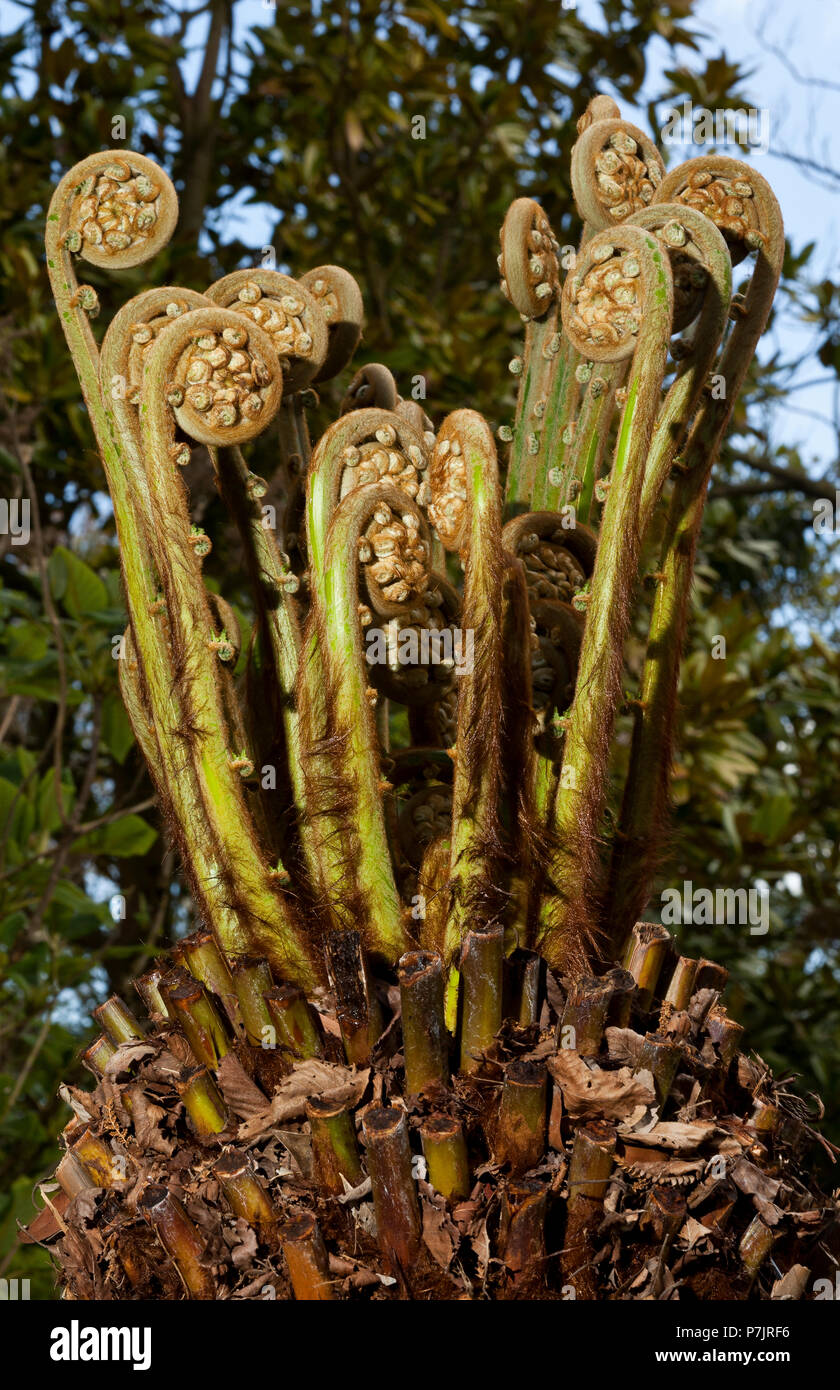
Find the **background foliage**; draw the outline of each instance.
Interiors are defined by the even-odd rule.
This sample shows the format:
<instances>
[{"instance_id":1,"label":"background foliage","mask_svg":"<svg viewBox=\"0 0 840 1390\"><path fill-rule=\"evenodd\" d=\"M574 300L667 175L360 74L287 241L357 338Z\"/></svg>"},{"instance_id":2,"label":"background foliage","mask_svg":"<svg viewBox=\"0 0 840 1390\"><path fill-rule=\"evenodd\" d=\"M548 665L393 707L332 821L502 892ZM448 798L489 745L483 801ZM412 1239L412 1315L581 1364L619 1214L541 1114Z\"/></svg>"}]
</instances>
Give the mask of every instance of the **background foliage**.
<instances>
[{"instance_id":1,"label":"background foliage","mask_svg":"<svg viewBox=\"0 0 840 1390\"><path fill-rule=\"evenodd\" d=\"M385 360L407 396L421 374L434 419L460 404L477 408L497 427L512 414L513 390L506 368L522 327L497 290L498 229L510 199L526 191L541 199L562 242L578 240L568 173L575 119L598 89L637 100L652 38L693 48L694 0L603 0L597 29L551 0L496 0L490 4L389 0L280 1L243 29L235 5L219 0L193 8L150 0L29 0L21 27L0 39L0 281L2 285L0 497L31 499L33 535L26 547L0 535L0 1153L0 1266L33 1278L35 1296L50 1296L49 1265L39 1250L15 1251L15 1221L31 1216L31 1187L52 1167L55 1135L67 1116L57 1085L79 1079L78 1050L91 1033L86 1014L190 922L190 910L120 701L111 643L125 626L112 519L77 382L47 294L41 240L46 203L60 174L92 150L115 145L113 118L125 119L124 144L166 163L183 198L179 232L159 263L109 282L92 271L104 317L146 282L202 285L261 256L235 236L247 203L272 207L277 266L294 274L329 260L350 268L363 286L369 319L359 360ZM770 452L768 421L785 405L792 365L779 354L755 369L711 493L683 690L673 847L660 884L771 888L771 931L764 939L743 928L681 927L685 951L712 955L731 969L732 1009L767 1062L823 1093L838 1138L840 1081L832 1064L840 1042L837 758L840 669L836 640L837 578L826 543L811 527L813 498L834 495L834 482L808 478L798 451ZM789 308L811 326L820 365L840 377L840 286L808 276L813 247L789 248L782 293ZM670 71L648 117L655 132L663 105L686 96L710 108L765 98L722 56ZM236 600L236 553L200 457L188 471L194 517L215 539L204 575ZM713 639L726 637L726 660L711 659ZM628 657L631 675L641 659L640 631ZM321 401L324 424L335 414L335 394ZM622 725L616 755L620 769L629 730ZM425 119L425 139L413 138L412 117ZM114 920L113 894L126 904Z\"/></svg>"}]
</instances>

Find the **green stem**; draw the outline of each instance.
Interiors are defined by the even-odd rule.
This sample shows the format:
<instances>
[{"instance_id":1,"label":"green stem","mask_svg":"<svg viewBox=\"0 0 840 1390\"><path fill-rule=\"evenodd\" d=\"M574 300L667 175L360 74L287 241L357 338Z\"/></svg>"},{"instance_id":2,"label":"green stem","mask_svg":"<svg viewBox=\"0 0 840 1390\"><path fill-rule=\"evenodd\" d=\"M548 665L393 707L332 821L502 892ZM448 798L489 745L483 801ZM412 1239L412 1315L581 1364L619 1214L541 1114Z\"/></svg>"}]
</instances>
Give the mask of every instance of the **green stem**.
<instances>
[{"instance_id":1,"label":"green stem","mask_svg":"<svg viewBox=\"0 0 840 1390\"><path fill-rule=\"evenodd\" d=\"M716 369L725 385L725 397L709 392L704 395L690 432L670 502L634 726L629 767L610 876L609 900L610 944L618 952L634 922L643 910L665 837L680 665L688 622L697 544L711 471L773 302L785 250L784 228L778 204L768 185L752 168L734 160L714 158L691 161L678 170L680 185L669 174L661 191L669 199L695 171L714 170L730 180L744 179L753 189L759 228L751 240L761 239L757 261L743 307Z\"/></svg>"},{"instance_id":2,"label":"green stem","mask_svg":"<svg viewBox=\"0 0 840 1390\"><path fill-rule=\"evenodd\" d=\"M629 625L630 598L636 575L640 542L638 514L646 460L664 371L673 309L673 282L667 258L658 241L640 229L625 226L592 239L581 269L566 283L571 317L575 296L585 288L586 275L619 247L640 277L637 299L636 343L632 326L619 349L602 349L619 360L633 351L633 361L602 524L581 649L575 696L567 722L562 775L550 824L552 840L548 866L550 888L543 901L541 917L542 948L550 964L585 960L587 933L599 876L598 833L605 801L610 742L621 691L623 648Z\"/></svg>"}]
</instances>

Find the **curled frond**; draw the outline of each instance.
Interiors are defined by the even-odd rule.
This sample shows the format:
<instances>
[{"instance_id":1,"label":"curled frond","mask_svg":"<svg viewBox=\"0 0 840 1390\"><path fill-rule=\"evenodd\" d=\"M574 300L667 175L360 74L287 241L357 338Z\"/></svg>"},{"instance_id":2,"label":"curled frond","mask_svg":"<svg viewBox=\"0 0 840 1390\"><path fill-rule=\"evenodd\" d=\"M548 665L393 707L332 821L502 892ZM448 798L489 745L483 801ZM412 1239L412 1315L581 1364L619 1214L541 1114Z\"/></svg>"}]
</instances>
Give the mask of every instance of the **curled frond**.
<instances>
[{"instance_id":1,"label":"curled frond","mask_svg":"<svg viewBox=\"0 0 840 1390\"><path fill-rule=\"evenodd\" d=\"M673 280L666 252L651 234L625 224L593 236L563 292L563 315L568 333L580 348L600 360L619 361L632 352L632 363L590 589L574 700L567 719L562 774L547 829L553 848L548 861L548 885L542 911L542 948L551 964L580 966L585 959L593 936L593 904L598 892L600 823L605 803L610 744L621 691L623 649L630 622L630 600L636 576L640 543L639 506L648 453L661 391L673 313Z\"/></svg>"},{"instance_id":2,"label":"curled frond","mask_svg":"<svg viewBox=\"0 0 840 1390\"><path fill-rule=\"evenodd\" d=\"M343 268L332 264L318 267L300 276L299 283L311 293L328 325L328 346L325 360L313 379L313 384L332 379L341 373L351 360L360 342L364 320L364 309L361 291L355 279Z\"/></svg>"},{"instance_id":3,"label":"curled frond","mask_svg":"<svg viewBox=\"0 0 840 1390\"><path fill-rule=\"evenodd\" d=\"M501 231L501 252L499 263L503 291L520 314L528 318L543 317L559 292L560 269L559 262L559 245L544 210L532 198L520 198L511 203Z\"/></svg>"},{"instance_id":4,"label":"curled frond","mask_svg":"<svg viewBox=\"0 0 840 1390\"><path fill-rule=\"evenodd\" d=\"M257 268L233 272L209 287L205 293L210 300L249 320L270 339L274 352L283 365L283 391L289 394L300 391L316 378L324 366L328 349L328 324L319 301L302 283L273 270Z\"/></svg>"},{"instance_id":5,"label":"curled frond","mask_svg":"<svg viewBox=\"0 0 840 1390\"><path fill-rule=\"evenodd\" d=\"M643 132L617 115L591 121L580 134L572 150L571 175L574 196L580 215L592 230L614 227L652 201L664 175L664 165L656 146Z\"/></svg>"},{"instance_id":6,"label":"curled frond","mask_svg":"<svg viewBox=\"0 0 840 1390\"><path fill-rule=\"evenodd\" d=\"M703 157L674 170L663 183L662 196L707 215L721 231L736 261L751 251L757 258L742 307L716 368L728 386L723 400L708 392L703 395L682 454L682 469L675 481L667 519L638 704L636 710L630 762L610 876L607 905L611 949L619 950L645 905L666 841L680 662L686 632L696 549L710 475L725 431L760 336L770 314L784 255L784 228L778 204L766 180L747 164L718 157Z\"/></svg>"},{"instance_id":7,"label":"curled frond","mask_svg":"<svg viewBox=\"0 0 840 1390\"><path fill-rule=\"evenodd\" d=\"M395 378L387 367L378 363L370 363L361 367L356 373L350 383L341 404L340 412L342 416L353 411L370 408L392 411L396 409L399 399Z\"/></svg>"}]
</instances>

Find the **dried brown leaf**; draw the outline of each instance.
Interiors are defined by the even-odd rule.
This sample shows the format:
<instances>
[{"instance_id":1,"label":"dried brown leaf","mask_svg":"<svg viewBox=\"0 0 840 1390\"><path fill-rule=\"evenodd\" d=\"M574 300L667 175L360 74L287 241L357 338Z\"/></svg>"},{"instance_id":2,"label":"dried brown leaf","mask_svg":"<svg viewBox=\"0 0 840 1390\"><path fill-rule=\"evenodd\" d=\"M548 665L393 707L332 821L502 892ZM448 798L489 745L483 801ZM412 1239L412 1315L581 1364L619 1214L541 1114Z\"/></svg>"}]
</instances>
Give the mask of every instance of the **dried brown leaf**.
<instances>
[{"instance_id":1,"label":"dried brown leaf","mask_svg":"<svg viewBox=\"0 0 840 1390\"><path fill-rule=\"evenodd\" d=\"M548 1063L549 1069L562 1091L564 1107L571 1117L599 1117L626 1121L631 1125L639 1121L656 1102L652 1075L647 1069L634 1074L627 1066L614 1071L607 1071L595 1065L589 1065L578 1053L571 1050L562 1050Z\"/></svg>"},{"instance_id":2,"label":"dried brown leaf","mask_svg":"<svg viewBox=\"0 0 840 1390\"><path fill-rule=\"evenodd\" d=\"M162 1125L166 1115L166 1110L150 1101L141 1082L127 1088L127 1092L131 1102L131 1115L137 1144L143 1149L148 1149L168 1156L172 1154L176 1146L176 1140L164 1133Z\"/></svg>"},{"instance_id":3,"label":"dried brown leaf","mask_svg":"<svg viewBox=\"0 0 840 1390\"><path fill-rule=\"evenodd\" d=\"M645 1146L656 1147L676 1152L694 1152L715 1135L717 1127L712 1123L699 1121L691 1123L670 1121L657 1123L653 1127L643 1130L626 1125L619 1130L619 1136Z\"/></svg>"},{"instance_id":4,"label":"dried brown leaf","mask_svg":"<svg viewBox=\"0 0 840 1390\"><path fill-rule=\"evenodd\" d=\"M239 1119L249 1119L264 1112L267 1105L267 1097L251 1079L234 1053L228 1052L222 1060L217 1073L217 1080L227 1107Z\"/></svg>"},{"instance_id":5,"label":"dried brown leaf","mask_svg":"<svg viewBox=\"0 0 840 1390\"><path fill-rule=\"evenodd\" d=\"M243 1141L252 1140L285 1121L304 1117L306 1100L316 1096L337 1102L344 1101L356 1104L360 1101L369 1081L370 1069L361 1070L312 1058L297 1062L289 1075L283 1078L275 1090L269 1107L250 1117L239 1127L238 1138Z\"/></svg>"}]
</instances>

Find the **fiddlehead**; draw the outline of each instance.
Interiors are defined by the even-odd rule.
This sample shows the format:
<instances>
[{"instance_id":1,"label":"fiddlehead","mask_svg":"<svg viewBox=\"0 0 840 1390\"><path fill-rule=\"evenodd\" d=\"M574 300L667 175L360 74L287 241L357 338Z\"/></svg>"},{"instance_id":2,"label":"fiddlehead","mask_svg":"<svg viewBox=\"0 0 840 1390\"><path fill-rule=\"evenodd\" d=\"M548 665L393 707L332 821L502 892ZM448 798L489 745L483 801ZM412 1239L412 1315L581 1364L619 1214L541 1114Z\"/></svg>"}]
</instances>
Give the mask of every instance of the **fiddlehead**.
<instances>
[{"instance_id":1,"label":"fiddlehead","mask_svg":"<svg viewBox=\"0 0 840 1390\"><path fill-rule=\"evenodd\" d=\"M337 377L350 362L360 342L364 319L364 310L361 292L355 279L340 266L326 265L315 268L300 277L299 282L312 296L328 326L328 344L325 358L313 380L315 384Z\"/></svg>"},{"instance_id":2,"label":"fiddlehead","mask_svg":"<svg viewBox=\"0 0 840 1390\"><path fill-rule=\"evenodd\" d=\"M178 202L166 174L142 156L123 151L92 156L69 172L58 186L49 210L46 235L48 266L63 328L76 365L113 498L136 661L137 698L132 705L142 746L147 709L157 735L159 756L151 764L153 775L163 779L161 794L190 874L193 892L221 941L234 950L248 949L250 927L279 964L288 965L302 982L312 981L313 969L301 952L287 954L279 947L288 912L268 881L263 883L250 831L242 826L241 792L229 763L217 694L210 675L219 755L205 771L216 788L220 781L232 792L227 809L242 843L242 861L248 866L240 883L232 865L231 846L237 839L219 833L208 810L214 803L195 760L185 761L177 733L190 750L197 738L179 679L190 650L177 644L167 603L157 588L172 556L155 551L158 529L168 510L157 511L128 392L122 390L131 373L131 323L142 323L144 314L131 304L114 322L103 344L101 380L98 354L87 318L96 308L95 294L78 288L73 258L77 253L118 270L142 263L165 245L175 221ZM212 637L186 511L181 504L182 554L204 617L197 631ZM157 477L170 479L175 467L172 432L167 431L155 459ZM191 292L173 290L171 302L192 302ZM96 206L81 205L92 196Z\"/></svg>"},{"instance_id":3,"label":"fiddlehead","mask_svg":"<svg viewBox=\"0 0 840 1390\"><path fill-rule=\"evenodd\" d=\"M45 236L47 267L62 327L71 353L101 450L107 435L98 380L99 355L89 322L98 313L98 298L91 286L79 285L76 273L76 257L100 267L119 270L145 263L169 242L177 220L178 204L174 188L166 173L146 157L131 151L106 151L90 156L73 167L60 181L52 197L47 217Z\"/></svg>"},{"instance_id":4,"label":"fiddlehead","mask_svg":"<svg viewBox=\"0 0 840 1390\"><path fill-rule=\"evenodd\" d=\"M506 524L503 535L505 549L522 559L530 600L554 603L571 602L591 576L597 549L597 536L583 524L566 525L556 512L527 513Z\"/></svg>"},{"instance_id":5,"label":"fiddlehead","mask_svg":"<svg viewBox=\"0 0 840 1390\"><path fill-rule=\"evenodd\" d=\"M592 495L605 451L616 390L621 386L625 372L621 357L614 362L603 358L603 370L592 372L594 358L586 350L586 341L578 348L564 329L557 344L546 410L548 419L543 446L544 462L537 475L532 504L535 510L552 509L574 500L582 520L590 514ZM634 126L623 120L616 104L606 97L595 97L578 123L578 139L573 147L571 169L573 196L583 223L578 260L595 232L619 224L651 202L664 172L661 158L650 140Z\"/></svg>"},{"instance_id":6,"label":"fiddlehead","mask_svg":"<svg viewBox=\"0 0 840 1390\"><path fill-rule=\"evenodd\" d=\"M597 115L582 128L572 150L571 169L572 188L578 211L593 233L619 224L652 202L664 176L664 165L656 146L642 131L621 118L616 109L616 114L603 117Z\"/></svg>"},{"instance_id":7,"label":"fiddlehead","mask_svg":"<svg viewBox=\"0 0 840 1390\"><path fill-rule=\"evenodd\" d=\"M395 412L399 399L395 378L388 368L378 363L371 363L363 366L356 372L347 389L341 403L340 414L344 415L357 410L372 408Z\"/></svg>"},{"instance_id":8,"label":"fiddlehead","mask_svg":"<svg viewBox=\"0 0 840 1390\"><path fill-rule=\"evenodd\" d=\"M461 676L459 687L450 867L451 903L446 932L448 941L460 942L466 929L497 920L505 905L497 870L504 856L500 820L503 721L502 580L501 510L495 448L488 426L476 412L460 410L447 417L438 434L429 470L430 516L446 549L462 551L466 564L462 617L463 630L472 634L474 653L472 668Z\"/></svg>"},{"instance_id":9,"label":"fiddlehead","mask_svg":"<svg viewBox=\"0 0 840 1390\"><path fill-rule=\"evenodd\" d=\"M64 242L70 251L80 255L89 263L113 270L125 269L145 262L170 240L177 221L177 202L170 181L152 161L134 152L94 154L75 167L68 177L78 182L67 212Z\"/></svg>"},{"instance_id":10,"label":"fiddlehead","mask_svg":"<svg viewBox=\"0 0 840 1390\"><path fill-rule=\"evenodd\" d=\"M428 462L428 448L422 436L405 420L391 411L378 408L352 409L327 431L313 457L308 481L307 514L307 542L310 564L314 570L322 569L326 536L332 515L340 499L354 488L375 481L387 480L400 488L408 499L425 504L428 493L421 491Z\"/></svg>"},{"instance_id":11,"label":"fiddlehead","mask_svg":"<svg viewBox=\"0 0 840 1390\"><path fill-rule=\"evenodd\" d=\"M423 437L394 412L371 408L352 410L329 428L314 453L308 480L306 511L310 588L313 594L326 584L326 551L329 528L342 496L350 496L361 487L387 482L406 503L399 515L415 515L414 497L418 496L429 456ZM343 804L344 794L336 796L335 787L344 788L355 776L346 740L333 740L327 733L334 715L327 702L319 624L311 620L305 636L298 681L300 714L306 716L309 744L305 822L319 839L326 838L330 854L329 836L322 829L330 820L334 805ZM362 545L365 564L377 566L378 579L370 573L372 604L357 597L356 623L361 623L378 602L392 605L387 617L410 612L412 594L420 599L428 586L412 588L412 579L420 580L420 573L409 569L419 561L397 547L395 535L381 538L378 557L369 538L360 536L354 546ZM385 922L384 950L397 940L401 927L395 920L394 895L386 882L385 893L391 923ZM320 868L319 879L323 885L330 872ZM364 721L362 738L368 729Z\"/></svg>"},{"instance_id":12,"label":"fiddlehead","mask_svg":"<svg viewBox=\"0 0 840 1390\"><path fill-rule=\"evenodd\" d=\"M422 562L429 554L423 519L414 502L399 488L388 480L352 488L336 508L311 570L311 611L299 681L299 704L305 735L307 813L316 833L324 894L334 929L360 931L370 950L392 962L407 948L408 940L394 877L383 812L379 745L369 690L360 607L375 609L382 583L370 574L362 604L357 557L361 541L387 529L396 549L395 561L401 569L400 590L407 605L418 602L428 586L428 573ZM341 421L325 435L314 460L317 472L336 473L346 426ZM390 612L394 599L384 595L383 601ZM375 567L371 548L369 568Z\"/></svg>"},{"instance_id":13,"label":"fiddlehead","mask_svg":"<svg viewBox=\"0 0 840 1390\"><path fill-rule=\"evenodd\" d=\"M605 801L610 741L621 690L623 647L629 623L629 602L636 574L640 541L638 515L645 465L663 378L673 310L673 282L667 256L653 236L635 227L623 226L594 236L563 289L563 321L573 347L592 360L614 362L633 357L591 584L574 701L567 719L562 775L548 829L552 844L548 867L549 884L541 913L542 947L550 963L579 962L585 957L587 929L591 929L591 904L598 877L598 832Z\"/></svg>"},{"instance_id":14,"label":"fiddlehead","mask_svg":"<svg viewBox=\"0 0 840 1390\"><path fill-rule=\"evenodd\" d=\"M239 761L228 745L215 663L222 655L191 542L189 517L182 485L170 457L176 421L187 431L196 429L208 443L223 444L231 437L252 437L264 429L281 400L281 368L270 339L255 325L246 326L238 314L214 306L190 311L163 328L145 357L142 392L141 437L152 523L150 544L161 586L181 706L180 724L181 762L186 752L196 783L208 845L215 845L218 858L217 878L236 886L239 929L281 964L288 977L303 981L312 979L312 964L290 909L261 860L243 800ZM204 361L224 342L226 361L210 362L211 370L224 376L234 353L242 353L241 374L248 376L262 402L260 410L248 415L224 411L224 401L202 410L203 401L189 397L192 386L230 390L222 381L191 382L187 379L193 362ZM143 663L147 681L162 701L167 672L153 660ZM226 330L236 335L236 344L224 340Z\"/></svg>"},{"instance_id":15,"label":"fiddlehead","mask_svg":"<svg viewBox=\"0 0 840 1390\"><path fill-rule=\"evenodd\" d=\"M768 198L775 202L774 196L762 176L743 162L723 156L706 156L682 164L666 175L657 192L655 202L672 202L693 208L704 215L720 229L727 243L733 265L738 265L749 253L763 250L772 235L772 208Z\"/></svg>"},{"instance_id":16,"label":"fiddlehead","mask_svg":"<svg viewBox=\"0 0 840 1390\"><path fill-rule=\"evenodd\" d=\"M724 238L707 217L682 204L662 202L634 215L629 225L638 225L655 234L669 255L674 281L674 332L691 329L673 350L679 349L677 374L659 411L651 445L640 504L640 527L644 536L664 484L681 446L714 362L728 319L732 285L732 265Z\"/></svg>"},{"instance_id":17,"label":"fiddlehead","mask_svg":"<svg viewBox=\"0 0 840 1390\"><path fill-rule=\"evenodd\" d=\"M751 252L757 253L754 270L729 339L715 369L727 384L723 400L713 393L704 394L686 442L670 502L634 726L630 763L610 875L609 896L610 948L617 953L645 904L665 839L680 662L687 627L696 548L710 475L734 405L770 313L784 255L784 228L778 204L765 179L740 161L714 156L692 161L668 174L659 192L664 199L704 212L720 228L736 264Z\"/></svg>"},{"instance_id":18,"label":"fiddlehead","mask_svg":"<svg viewBox=\"0 0 840 1390\"><path fill-rule=\"evenodd\" d=\"M511 203L501 231L501 253L498 259L502 291L527 323L524 356L513 360L511 367L521 378L506 477L505 512L508 517L528 508L537 474L544 463L543 452L545 414L554 361L560 344L558 329L560 274L559 245L544 211L532 198L520 198Z\"/></svg>"},{"instance_id":19,"label":"fiddlehead","mask_svg":"<svg viewBox=\"0 0 840 1390\"><path fill-rule=\"evenodd\" d=\"M328 348L328 326L318 300L302 283L275 271L264 269L250 269L233 272L209 287L206 296L216 304L248 319L267 335L282 366L282 392L290 395L309 385L324 367Z\"/></svg>"},{"instance_id":20,"label":"fiddlehead","mask_svg":"<svg viewBox=\"0 0 840 1390\"><path fill-rule=\"evenodd\" d=\"M415 605L407 610L404 600L397 612L389 612L383 601L382 584L394 574L396 550L400 537L392 524L373 533L361 542L360 560L370 562L366 573L367 583L374 593L374 606L364 605L361 620L366 629L366 646L370 655L373 643L379 643L382 658L371 662L369 675L372 684L383 696L411 707L435 705L450 692L455 681L455 670L467 658L463 650L460 622L461 601L457 591L441 575L431 572L427 589ZM374 624L374 611L387 619L381 627Z\"/></svg>"}]
</instances>

